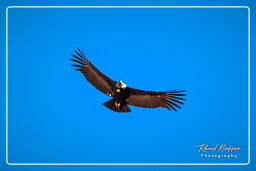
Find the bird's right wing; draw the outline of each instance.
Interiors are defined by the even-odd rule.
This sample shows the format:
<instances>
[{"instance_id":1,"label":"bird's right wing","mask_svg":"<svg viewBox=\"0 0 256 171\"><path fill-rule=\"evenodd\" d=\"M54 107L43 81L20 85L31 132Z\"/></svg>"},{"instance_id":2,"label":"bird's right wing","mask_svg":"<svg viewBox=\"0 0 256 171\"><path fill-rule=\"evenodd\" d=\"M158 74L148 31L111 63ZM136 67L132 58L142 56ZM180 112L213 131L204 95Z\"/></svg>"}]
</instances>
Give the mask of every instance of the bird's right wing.
<instances>
[{"instance_id":1,"label":"bird's right wing","mask_svg":"<svg viewBox=\"0 0 256 171\"><path fill-rule=\"evenodd\" d=\"M70 66L78 67L76 70L80 71L91 84L96 88L105 94L109 96L113 96L114 95L113 90L114 85L115 87L116 82L101 72L91 63L86 58L86 54L85 56L84 52L79 49L76 51L75 49L75 54L71 55L76 59L71 58L70 60L71 60L81 65L72 65Z\"/></svg>"},{"instance_id":2,"label":"bird's right wing","mask_svg":"<svg viewBox=\"0 0 256 171\"><path fill-rule=\"evenodd\" d=\"M164 92L146 91L132 88L128 88L129 94L129 98L128 96L127 103L130 105L132 105L140 107L149 108L155 108L162 107L167 108L167 109L176 111L176 108L181 108L179 104L184 104L182 101L186 99L179 97L181 96L185 96L185 94L183 94L184 90L176 91L176 90Z\"/></svg>"}]
</instances>

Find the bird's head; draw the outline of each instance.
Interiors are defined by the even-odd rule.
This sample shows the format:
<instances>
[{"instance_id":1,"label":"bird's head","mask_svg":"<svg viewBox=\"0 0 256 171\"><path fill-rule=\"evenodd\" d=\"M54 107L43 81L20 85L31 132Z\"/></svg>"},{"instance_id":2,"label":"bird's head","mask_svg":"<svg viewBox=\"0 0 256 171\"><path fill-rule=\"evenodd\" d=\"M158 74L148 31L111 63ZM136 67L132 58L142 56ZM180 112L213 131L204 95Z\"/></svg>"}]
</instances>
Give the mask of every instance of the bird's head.
<instances>
[{"instance_id":1,"label":"bird's head","mask_svg":"<svg viewBox=\"0 0 256 171\"><path fill-rule=\"evenodd\" d=\"M127 85L122 82L124 81L120 80L121 81L117 82L116 87L116 92L118 92L118 93L122 90L126 89Z\"/></svg>"}]
</instances>

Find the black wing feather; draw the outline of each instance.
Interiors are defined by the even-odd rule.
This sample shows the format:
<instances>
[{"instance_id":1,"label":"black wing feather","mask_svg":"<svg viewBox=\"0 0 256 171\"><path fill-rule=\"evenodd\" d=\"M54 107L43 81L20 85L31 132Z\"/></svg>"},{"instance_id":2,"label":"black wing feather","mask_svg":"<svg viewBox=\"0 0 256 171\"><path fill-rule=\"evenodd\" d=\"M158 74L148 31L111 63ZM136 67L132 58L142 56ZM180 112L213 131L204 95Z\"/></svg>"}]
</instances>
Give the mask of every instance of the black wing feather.
<instances>
[{"instance_id":1,"label":"black wing feather","mask_svg":"<svg viewBox=\"0 0 256 171\"><path fill-rule=\"evenodd\" d=\"M129 88L128 87L129 94L129 98L128 96L127 103L130 105L132 105L140 107L149 108L156 108L160 107L167 108L167 109L177 111L176 108L181 108L179 104L185 104L179 100L185 100L185 99L178 97L175 96L185 96L185 94L180 94L185 92L184 90L176 91L176 90L164 92L146 91L137 89Z\"/></svg>"},{"instance_id":2,"label":"black wing feather","mask_svg":"<svg viewBox=\"0 0 256 171\"><path fill-rule=\"evenodd\" d=\"M71 54L73 58L69 59L81 65L70 65L78 68L74 69L77 70L83 73L83 74L88 81L89 82L96 88L105 94L109 96L113 96L113 89L116 83L116 82L98 70L93 64L89 62L84 53L82 50L78 49L77 52L75 49L75 54Z\"/></svg>"}]
</instances>

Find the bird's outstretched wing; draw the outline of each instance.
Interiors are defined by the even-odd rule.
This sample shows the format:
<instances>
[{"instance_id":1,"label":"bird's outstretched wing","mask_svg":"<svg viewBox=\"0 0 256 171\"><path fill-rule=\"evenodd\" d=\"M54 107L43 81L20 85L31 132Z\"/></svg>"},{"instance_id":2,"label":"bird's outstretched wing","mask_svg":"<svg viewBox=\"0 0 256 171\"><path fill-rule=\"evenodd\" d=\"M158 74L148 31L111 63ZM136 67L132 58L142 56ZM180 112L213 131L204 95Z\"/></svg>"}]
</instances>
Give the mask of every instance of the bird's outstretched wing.
<instances>
[{"instance_id":1,"label":"bird's outstretched wing","mask_svg":"<svg viewBox=\"0 0 256 171\"><path fill-rule=\"evenodd\" d=\"M179 96L185 96L185 94L182 94L186 91L185 90L181 90L179 91L175 90L164 92L146 91L137 89L129 88L128 87L129 94L129 98L128 96L127 103L130 105L132 105L140 107L149 108L156 108L160 107L167 108L167 109L177 111L176 108L181 108L180 105L181 103L182 105L185 104L181 101L186 100L183 98Z\"/></svg>"},{"instance_id":2,"label":"bird's outstretched wing","mask_svg":"<svg viewBox=\"0 0 256 171\"><path fill-rule=\"evenodd\" d=\"M76 67L77 67L76 70L82 72L86 79L96 88L105 94L109 96L113 96L113 87L115 86L116 82L98 70L93 64L88 61L84 52L78 48L78 50L74 50L75 54L72 55L74 58L69 59L81 65L70 65Z\"/></svg>"}]
</instances>

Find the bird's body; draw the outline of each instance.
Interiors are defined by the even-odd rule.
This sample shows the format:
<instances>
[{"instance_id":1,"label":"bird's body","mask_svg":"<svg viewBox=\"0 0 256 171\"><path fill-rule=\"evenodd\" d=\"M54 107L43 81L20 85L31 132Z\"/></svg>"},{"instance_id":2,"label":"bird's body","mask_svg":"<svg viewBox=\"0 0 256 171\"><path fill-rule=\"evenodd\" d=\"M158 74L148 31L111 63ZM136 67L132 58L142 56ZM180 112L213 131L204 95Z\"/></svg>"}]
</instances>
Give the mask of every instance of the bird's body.
<instances>
[{"instance_id":1,"label":"bird's body","mask_svg":"<svg viewBox=\"0 0 256 171\"><path fill-rule=\"evenodd\" d=\"M113 98L105 103L104 104L105 106L114 111L121 112L130 112L130 108L129 108L127 103L127 99L129 96L129 94L128 89L124 88L126 89L120 88L116 88L115 87L114 92Z\"/></svg>"},{"instance_id":2,"label":"bird's body","mask_svg":"<svg viewBox=\"0 0 256 171\"><path fill-rule=\"evenodd\" d=\"M75 51L76 55L71 55L76 59L71 59L71 60L80 64L81 65L71 65L79 68L75 70L81 71L87 80L96 88L108 96L113 98L103 104L110 109L117 112L129 112L131 111L128 105L132 105L140 107L149 108L156 108L161 107L176 111L176 108L180 108L179 104L185 104L181 101L186 100L179 96L186 96L183 94L184 90L176 91L178 90L158 92L154 91L147 91L131 88L124 84L122 80L118 82L114 81L100 71L85 58L85 54L79 48L78 51Z\"/></svg>"},{"instance_id":3,"label":"bird's body","mask_svg":"<svg viewBox=\"0 0 256 171\"><path fill-rule=\"evenodd\" d=\"M115 102L115 104L117 104L119 106L126 105L126 100L128 96L127 90L125 89L116 89L116 90L114 94L113 98Z\"/></svg>"}]
</instances>

